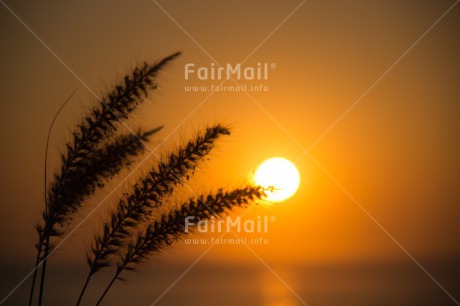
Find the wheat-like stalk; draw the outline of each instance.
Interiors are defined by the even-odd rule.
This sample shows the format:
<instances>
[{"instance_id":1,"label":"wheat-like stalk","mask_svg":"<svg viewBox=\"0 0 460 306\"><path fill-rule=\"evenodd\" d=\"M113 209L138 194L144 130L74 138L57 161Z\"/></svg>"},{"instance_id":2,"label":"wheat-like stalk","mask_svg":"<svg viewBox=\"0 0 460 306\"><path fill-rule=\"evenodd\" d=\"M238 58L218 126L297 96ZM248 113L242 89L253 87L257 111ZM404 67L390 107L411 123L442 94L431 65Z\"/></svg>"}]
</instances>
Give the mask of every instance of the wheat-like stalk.
<instances>
[{"instance_id":1,"label":"wheat-like stalk","mask_svg":"<svg viewBox=\"0 0 460 306\"><path fill-rule=\"evenodd\" d=\"M39 300L39 306L42 302L43 286L46 267L46 259L51 248L50 237L59 236L61 232L57 229L57 225L64 226L81 205L84 199L91 195L104 178L104 174L114 175L117 171L107 170L103 173L92 173L93 169L83 168L92 162L85 162L89 160L97 160L100 149L109 138L114 135L118 127L117 122L128 117L137 106L145 99L150 89L157 88L154 80L160 70L169 62L178 57L181 53L175 53L152 65L145 63L141 67L136 67L131 74L125 76L122 83L116 86L114 90L101 100L99 105L93 108L89 114L78 125L72 135L71 141L67 143L65 152L61 156L61 167L55 176L47 193L45 207L43 214L43 225L36 226L39 236L37 247L38 253L36 267L39 263L42 254L43 261ZM80 175L90 173L98 179L85 181L90 185L81 184L86 179ZM125 159L120 154L119 159Z\"/></svg>"},{"instance_id":2,"label":"wheat-like stalk","mask_svg":"<svg viewBox=\"0 0 460 306\"><path fill-rule=\"evenodd\" d=\"M169 212L164 214L156 221L149 225L145 231L141 233L133 240L129 243L124 255L122 255L117 265L116 273L102 295L97 304L99 305L113 284L124 270L133 270L137 265L145 260L152 254L159 251L175 242L179 237L185 234L185 218L188 216L194 216L197 221L210 219L212 217L219 217L224 214L237 207L245 207L250 203L262 199L265 195L265 189L259 186L248 186L227 192L220 190L214 194L204 195L191 199L177 208Z\"/></svg>"},{"instance_id":3,"label":"wheat-like stalk","mask_svg":"<svg viewBox=\"0 0 460 306\"><path fill-rule=\"evenodd\" d=\"M124 245L125 240L129 237L134 227L138 227L140 223L146 220L153 210L161 205L164 197L172 193L175 186L176 185L189 177L188 172L194 171L199 162L207 155L213 147L215 142L220 136L230 134L229 129L220 125L216 125L206 129L203 135L198 134L194 139L170 154L165 161L162 161L134 186L133 191L120 200L115 210L111 215L110 221L105 224L103 229L102 234L96 236L90 251L87 256L87 260L90 270L78 300L77 305L81 302L83 295L92 276L101 269L110 265L110 256L118 252Z\"/></svg>"},{"instance_id":4,"label":"wheat-like stalk","mask_svg":"<svg viewBox=\"0 0 460 306\"><path fill-rule=\"evenodd\" d=\"M142 153L145 149L145 142L147 142L150 136L159 131L162 127L144 132L140 130L134 134L129 134L118 136L112 141L100 148L96 149L90 157L79 162L78 167L72 170L72 174L69 179L73 184L67 183L68 187L62 191L61 197L70 201L77 199L83 199L93 193L96 188L103 188L105 181L117 174L123 167L130 165L135 157ZM38 255L36 264L38 265L42 251L40 248L46 242L43 258L43 266L46 262L46 257L49 251L53 247L49 240L50 236L56 236L60 235L60 230L53 228L48 233L40 226L36 226L39 233L39 243L37 246ZM55 210L57 216L66 216L70 212ZM58 224L63 224L63 221L56 218ZM44 219L49 218L44 211ZM64 206L60 209L68 209L68 206ZM33 290L30 299L30 304L32 301ZM68 217L69 222L73 217ZM42 273L42 279L44 274Z\"/></svg>"},{"instance_id":5,"label":"wheat-like stalk","mask_svg":"<svg viewBox=\"0 0 460 306\"><path fill-rule=\"evenodd\" d=\"M144 132L140 130L134 134L129 134L118 136L112 141L100 148L94 150L91 157L87 159L82 159L78 162L78 166L70 170L68 176L67 188L60 192L59 197L67 201L74 203L80 202L93 193L95 189L104 187L105 181L111 178L115 175L125 166L127 166L133 162L133 158L137 156L145 150L145 142L147 142L150 136L159 131L162 127ZM71 205L62 205L52 209L55 215L50 217L55 219L57 224L62 224L66 220L65 216L74 212ZM59 235L59 232L52 232L51 235Z\"/></svg>"},{"instance_id":6,"label":"wheat-like stalk","mask_svg":"<svg viewBox=\"0 0 460 306\"><path fill-rule=\"evenodd\" d=\"M79 305L92 276L103 268L116 263L115 274L97 303L98 306L124 270L132 270L154 253L162 250L185 234L185 220L187 216L194 216L197 221L219 217L237 207L244 207L265 197L266 188L250 185L229 191L220 189L216 192L196 197L157 216L151 217L173 192L178 185L189 179L199 164L209 153L219 137L230 134L229 129L218 124L210 127L160 160L152 169L133 186L131 192L123 195L110 215L110 220L104 224L101 232L96 235L87 256L87 262L90 269L77 303ZM36 268L34 274L29 303L32 304L37 267L42 266L38 305L42 306L47 258L53 247L51 239L62 235L70 222L85 200L128 165L144 151L144 142L163 127L147 131L140 130L135 133L118 136L119 120L128 118L147 96L150 90L156 88L155 79L159 71L172 60L178 57L180 53L175 53L152 65L145 63L124 77L123 81L101 100L77 126L61 157L61 164L48 189L45 182L45 208L42 214L43 221L36 226L38 235Z\"/></svg>"},{"instance_id":7,"label":"wheat-like stalk","mask_svg":"<svg viewBox=\"0 0 460 306\"><path fill-rule=\"evenodd\" d=\"M118 85L106 98L101 101L100 105L92 110L77 127L70 142L66 145L67 149L61 157L62 161L60 171L56 174L49 190L46 204L47 208L44 215L44 229L45 235L55 236L59 234L56 230L55 224L64 225L70 215L76 212L83 201L91 192L76 191L74 187L84 178L80 174L90 172L92 169L81 169L86 166L85 159L96 158L99 151L99 146L117 131L117 121L128 117L131 112L138 106L147 95L149 89L155 88L154 79L161 68L180 54L176 53L165 58L153 66L145 63L140 67L136 67L131 75L124 77L123 85ZM94 190L93 186L80 186L87 190Z\"/></svg>"}]
</instances>

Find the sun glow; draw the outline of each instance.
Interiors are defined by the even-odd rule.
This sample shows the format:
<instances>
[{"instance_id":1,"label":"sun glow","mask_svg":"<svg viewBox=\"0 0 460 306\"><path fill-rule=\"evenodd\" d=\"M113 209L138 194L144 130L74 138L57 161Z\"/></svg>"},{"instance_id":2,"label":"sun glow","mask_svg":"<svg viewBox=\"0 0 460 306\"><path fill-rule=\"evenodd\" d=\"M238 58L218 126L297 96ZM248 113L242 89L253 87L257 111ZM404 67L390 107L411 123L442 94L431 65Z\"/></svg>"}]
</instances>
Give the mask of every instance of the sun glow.
<instances>
[{"instance_id":1,"label":"sun glow","mask_svg":"<svg viewBox=\"0 0 460 306\"><path fill-rule=\"evenodd\" d=\"M297 169L293 163L286 159L278 157L274 157L267 160L260 165L254 176L254 180L256 184L267 188L274 188L271 190L267 191L267 200L276 202L280 202L285 200L292 196L298 189L300 181L300 176Z\"/></svg>"}]
</instances>

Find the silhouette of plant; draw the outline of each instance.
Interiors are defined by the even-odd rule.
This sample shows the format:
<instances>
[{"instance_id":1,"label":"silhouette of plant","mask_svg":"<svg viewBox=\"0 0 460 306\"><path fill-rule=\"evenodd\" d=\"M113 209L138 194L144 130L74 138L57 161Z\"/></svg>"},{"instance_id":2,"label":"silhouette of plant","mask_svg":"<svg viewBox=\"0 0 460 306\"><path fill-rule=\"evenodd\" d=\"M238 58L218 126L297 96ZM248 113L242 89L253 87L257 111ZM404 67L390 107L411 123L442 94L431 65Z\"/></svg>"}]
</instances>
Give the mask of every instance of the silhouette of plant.
<instances>
[{"instance_id":1,"label":"silhouette of plant","mask_svg":"<svg viewBox=\"0 0 460 306\"><path fill-rule=\"evenodd\" d=\"M116 142L112 144L106 144L119 128L118 120L127 118L132 112L147 96L150 90L156 88L154 80L160 70L169 62L178 57L181 53L175 53L152 65L145 63L140 67L136 67L132 73L124 77L123 82L105 97L77 126L72 135L72 139L66 146L66 151L61 154L61 168L55 175L50 187L47 191L44 211L42 215L43 223L37 225L38 239L36 264L30 296L29 305L32 304L36 275L38 266L42 261L42 271L39 294L39 306L42 304L47 258L52 246L50 242L51 237L58 237L63 234L66 225L85 199L91 195L97 188L102 187L105 181L120 171L129 160L142 152L144 148L143 146L119 146L117 155L104 162L100 172L95 172L93 167L104 153L104 150L109 151L111 146L116 146ZM147 133L143 136L145 140L152 133ZM141 134L136 140L142 142ZM87 176L94 177L87 180Z\"/></svg>"},{"instance_id":2,"label":"silhouette of plant","mask_svg":"<svg viewBox=\"0 0 460 306\"><path fill-rule=\"evenodd\" d=\"M159 161L158 166L153 169L134 186L132 193L119 200L117 208L111 215L111 220L105 224L101 235L96 235L93 245L90 252L87 257L87 261L90 267L90 271L87 278L79 298L80 302L87 285L93 274L97 272L102 268L110 265L109 260L110 255L116 254L124 244L126 239L132 234L132 229L137 227L141 222L145 221L146 216L150 215L153 209L162 205L164 196L171 194L178 183L187 178L189 172L194 171L200 160L204 158L212 148L215 140L222 135L227 135L230 133L228 129L219 125L207 129L204 135L199 135L192 141L170 154L166 161Z\"/></svg>"},{"instance_id":3,"label":"silhouette of plant","mask_svg":"<svg viewBox=\"0 0 460 306\"><path fill-rule=\"evenodd\" d=\"M100 304L113 284L124 270L134 270L136 265L147 259L149 255L159 251L175 242L180 236L185 235L192 231L185 231L184 219L188 216L194 216L196 221L204 220L208 220L212 217L219 217L223 214L237 207L245 207L251 202L261 199L265 194L264 189L258 186L247 186L245 187L226 192L221 189L215 194L201 195L182 204L180 207L162 215L158 220L149 225L145 231L137 235L136 239L131 240L116 265L116 271L114 276L98 301L96 305Z\"/></svg>"},{"instance_id":4,"label":"silhouette of plant","mask_svg":"<svg viewBox=\"0 0 460 306\"><path fill-rule=\"evenodd\" d=\"M245 206L264 197L264 189L257 186L247 186L229 191L219 190L214 194L199 196L155 218L151 217L161 214L158 209L175 190L176 186L188 180L202 160L208 155L217 139L221 136L230 134L229 129L218 124L207 128L200 134L162 159L143 177L132 187L131 192L122 196L101 231L96 234L87 256L89 271L77 302L80 304L92 276L103 268L115 265L117 271L96 305L99 305L115 281L124 270L132 270L136 264L147 258L151 254L161 250L172 243L185 233L183 227L185 216L192 215L200 220L218 216L236 207ZM136 68L89 112L77 126L61 157L61 164L48 189L46 188L45 208L42 214L42 222L36 226L38 235L36 263L28 305L32 305L37 273L41 265L41 273L38 302L39 306L43 304L43 298L47 260L56 240L65 233L73 217L79 210L82 204L99 188L103 188L106 182L114 177L124 168L132 163L144 150L145 144L153 134L159 131L162 127L147 131L139 130L135 133L116 136L121 120L129 117L157 85L155 80L159 71L167 64L179 56L177 52L152 65L146 63ZM141 228L146 228L146 231L137 232Z\"/></svg>"}]
</instances>

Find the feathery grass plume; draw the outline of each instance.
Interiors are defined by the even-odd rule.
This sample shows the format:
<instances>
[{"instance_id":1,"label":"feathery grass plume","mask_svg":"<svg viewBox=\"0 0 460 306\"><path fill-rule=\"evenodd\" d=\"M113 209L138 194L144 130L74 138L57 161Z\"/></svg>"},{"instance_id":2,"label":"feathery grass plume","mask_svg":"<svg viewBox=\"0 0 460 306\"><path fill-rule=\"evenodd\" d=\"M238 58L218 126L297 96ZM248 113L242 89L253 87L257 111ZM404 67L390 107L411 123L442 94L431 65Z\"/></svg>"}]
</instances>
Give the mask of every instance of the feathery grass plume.
<instances>
[{"instance_id":1,"label":"feathery grass plume","mask_svg":"<svg viewBox=\"0 0 460 306\"><path fill-rule=\"evenodd\" d=\"M114 134L117 129L117 121L128 117L131 112L139 105L148 94L148 90L156 88L154 80L159 70L165 66L168 62L178 57L180 53L176 53L165 58L156 64L152 65L145 63L140 67L136 67L132 73L124 77L123 85L119 85L105 98L101 102L99 106L94 108L77 127L73 135L72 141L68 143L66 152L61 155L62 163L60 171L55 175L54 180L48 193L47 208L44 215L45 225L44 231L51 236L58 235L54 227L57 223L61 225L68 221L68 216L76 212L84 199L92 193L77 192L74 187L84 178L79 175L83 172L79 169L85 166L85 160L98 154L98 146Z\"/></svg>"},{"instance_id":2,"label":"feathery grass plume","mask_svg":"<svg viewBox=\"0 0 460 306\"><path fill-rule=\"evenodd\" d=\"M212 217L219 217L237 207L245 207L255 201L265 198L265 188L258 186L247 186L226 192L221 189L215 194L203 195L192 199L166 214L163 214L161 218L148 226L145 232L138 234L137 238L129 243L126 252L120 259L118 263L115 275L99 300L97 305L99 305L115 281L124 270L134 270L136 265L147 259L149 255L159 251L177 241L180 236L187 234L185 231L185 218L188 216L194 216L197 221L204 220L208 220Z\"/></svg>"},{"instance_id":3,"label":"feathery grass plume","mask_svg":"<svg viewBox=\"0 0 460 306\"><path fill-rule=\"evenodd\" d=\"M97 150L87 166L88 170L86 174L86 181L80 181L80 188L79 188L80 192L91 186L104 187L104 182L100 179L110 179L120 171L123 167L131 165L133 158L145 151L145 143L148 142L150 136L160 131L164 127L160 127L146 131L139 130L134 134L125 134L117 137L112 141L101 149ZM78 190L75 190L75 194L79 192ZM95 191L91 189L90 192Z\"/></svg>"},{"instance_id":4,"label":"feathery grass plume","mask_svg":"<svg viewBox=\"0 0 460 306\"><path fill-rule=\"evenodd\" d=\"M104 146L96 149L88 159L83 159L78 162L78 166L68 172L68 178L69 182L67 188L61 192L60 197L72 202L78 202L94 192L97 187L103 188L105 181L117 174L123 167L131 164L134 158L144 151L145 148L143 142L146 142L150 136L162 129L162 126L158 128L144 132L140 130L134 134L127 134L119 136ZM56 210L56 216L62 215L67 212L59 211L68 207L58 207ZM43 229L39 226L37 226L38 233L43 233ZM56 217L57 222L64 225L60 219ZM59 234L56 228L55 236Z\"/></svg>"},{"instance_id":5,"label":"feathery grass plume","mask_svg":"<svg viewBox=\"0 0 460 306\"><path fill-rule=\"evenodd\" d=\"M196 138L174 152L170 153L166 161L162 161L134 186L133 191L120 200L116 209L111 215L110 221L105 224L101 235L97 235L89 253L87 255L87 260L90 270L80 295L77 305L81 302L82 297L92 276L101 269L110 265L110 257L121 249L124 245L125 240L129 237L132 232L133 227L137 227L141 223L148 219L149 214L156 208L162 204L163 197L173 193L174 186L189 178L188 172L194 171L199 162L207 155L213 147L216 140L221 136L230 134L229 129L220 125L216 125L206 129L205 135L198 135Z\"/></svg>"},{"instance_id":6,"label":"feathery grass plume","mask_svg":"<svg viewBox=\"0 0 460 306\"><path fill-rule=\"evenodd\" d=\"M117 137L106 145L95 150L90 158L78 161L78 166L69 171L68 177L69 183L66 189L62 190L59 196L67 201L75 203L82 201L88 196L94 193L95 189L104 187L105 181L111 178L115 175L124 167L129 165L133 162L133 158L145 151L144 143L148 141L149 137L163 128L161 127L144 132L140 130L134 134L126 134ZM66 209L71 209L67 206L55 207L55 218L58 223L63 225L64 217L67 213Z\"/></svg>"},{"instance_id":7,"label":"feathery grass plume","mask_svg":"<svg viewBox=\"0 0 460 306\"><path fill-rule=\"evenodd\" d=\"M62 191L61 196L70 201L77 199L83 199L93 193L96 188L102 188L105 182L114 176L123 168L130 165L135 157L145 151L145 142L147 142L150 136L162 129L162 127L144 132L140 130L134 134L127 134L116 137L110 142L100 148L97 148L88 159L82 159L69 177L70 182L73 180L73 184L68 184L68 187ZM37 225L37 231L41 234L39 237L41 245L51 236L58 236L60 229L53 229L47 234L43 228ZM38 255L36 265L40 261L42 253L45 261L49 250L54 246L48 240L45 246L45 250L41 250L39 245L37 245ZM29 303L32 303L33 295L32 290ZM56 210L58 215L63 213ZM69 222L73 218L69 216ZM63 222L58 222L63 226ZM39 304L41 299L39 297ZM42 273L42 279L44 274Z\"/></svg>"},{"instance_id":8,"label":"feathery grass plume","mask_svg":"<svg viewBox=\"0 0 460 306\"><path fill-rule=\"evenodd\" d=\"M145 63L141 67L136 67L130 75L125 75L122 85L117 85L113 91L100 101L100 105L93 108L89 115L85 117L72 134L72 139L66 146L66 152L61 155L62 163L60 170L55 176L47 195L43 217L44 224L37 226L39 241L37 246L39 255L43 252L43 261L39 300L39 306L42 300L43 283L46 266L46 258L50 250L50 237L59 235L56 225L64 225L79 208L84 199L93 193L87 192L72 193L74 186L78 186L80 180L85 178L80 176L80 168L85 166L85 160L95 157L98 152L99 146L109 139L116 132L118 125L116 124L118 120L127 118L132 111L147 97L149 90L157 88L154 80L160 70L169 62L178 57L181 53L175 53L152 65ZM69 198L64 197L64 193L73 196ZM84 186L86 191L95 189ZM92 181L98 187L97 181Z\"/></svg>"}]
</instances>

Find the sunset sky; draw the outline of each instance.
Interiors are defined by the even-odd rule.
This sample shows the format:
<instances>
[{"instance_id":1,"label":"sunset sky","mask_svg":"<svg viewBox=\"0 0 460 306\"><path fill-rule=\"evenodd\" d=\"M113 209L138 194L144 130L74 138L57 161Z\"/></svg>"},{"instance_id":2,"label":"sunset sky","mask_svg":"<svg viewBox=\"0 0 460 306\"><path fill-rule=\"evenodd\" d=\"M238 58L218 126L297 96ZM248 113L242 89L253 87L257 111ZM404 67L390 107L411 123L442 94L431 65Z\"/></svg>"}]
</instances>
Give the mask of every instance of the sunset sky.
<instances>
[{"instance_id":1,"label":"sunset sky","mask_svg":"<svg viewBox=\"0 0 460 306\"><path fill-rule=\"evenodd\" d=\"M1 300L33 269L36 235L34 228L44 204L43 173L46 136L54 114L73 91L78 90L56 121L50 142L49 174L59 167L59 153L82 114L97 101L94 94L103 96L123 75L142 62L152 62L177 51L184 53L159 74L158 88L127 123L132 128L166 126L150 143L152 149L165 142L156 152L164 155L211 123L221 123L232 128L232 135L222 139L188 184L195 194L240 186L250 181L259 164L275 155L293 161L300 174L300 185L296 194L284 202L234 211L230 216L246 219L269 216L269 233L241 235L269 240L267 245L235 246L186 245L181 238L177 245L152 259L140 276L129 274L133 291L143 289L139 305L150 305L162 292L148 294L148 283L155 282L165 289L199 257L199 264L158 305L180 304L192 292L194 279L212 282L214 268L229 272L228 286L243 286L228 266L260 270L261 299L223 300L241 305L376 305L371 296L393 296L387 304L400 305L460 305L460 243L458 238L460 211L460 5L453 1L296 1L76 1L0 1L0 83L1 135L0 230L3 243L1 255ZM80 287L82 274L74 271L87 269L84 256L91 240L119 196L159 159L152 155L50 259L50 280L69 279L70 286ZM261 86L267 91L252 92L187 92L188 86L217 86L220 80L201 80L193 75L186 81L185 66L191 63L196 68L241 63L243 68L268 63L267 80L238 80L238 85ZM370 297L348 296L337 302L318 292L334 293L344 286L359 287L367 268L376 280L368 283ZM75 224L115 189L121 178L129 174L129 168L86 203ZM25 305L30 284L27 280L3 305ZM179 203L193 193L185 187L176 199ZM404 276L419 284L420 291L407 285ZM194 238L212 238L220 235L195 233ZM166 275L163 283L154 276L157 270ZM400 287L389 286L399 280L405 284ZM221 85L236 86L233 79ZM345 270L338 278L330 275ZM217 293L224 289L215 284ZM285 267L302 267L292 271Z\"/></svg>"}]
</instances>

